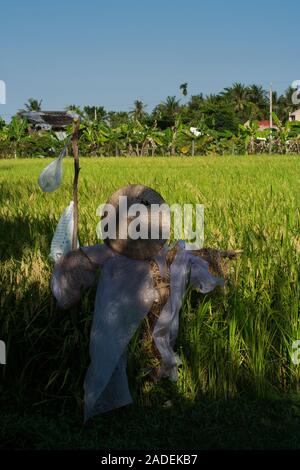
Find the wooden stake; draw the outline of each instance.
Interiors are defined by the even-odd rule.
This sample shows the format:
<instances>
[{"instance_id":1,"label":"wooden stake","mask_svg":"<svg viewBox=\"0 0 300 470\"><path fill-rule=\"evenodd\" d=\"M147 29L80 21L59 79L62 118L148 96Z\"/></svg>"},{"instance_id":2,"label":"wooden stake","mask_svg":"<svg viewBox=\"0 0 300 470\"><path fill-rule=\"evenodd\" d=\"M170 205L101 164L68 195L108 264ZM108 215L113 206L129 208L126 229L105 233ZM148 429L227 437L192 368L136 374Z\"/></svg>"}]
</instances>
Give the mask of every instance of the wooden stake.
<instances>
[{"instance_id":1,"label":"wooden stake","mask_svg":"<svg viewBox=\"0 0 300 470\"><path fill-rule=\"evenodd\" d=\"M80 119L76 118L73 122L73 126L72 145L74 161L74 170L73 189L73 193L74 211L73 215L74 227L72 241L72 250L77 249L77 243L78 221L78 181L80 169L79 163L78 148L78 134L80 123Z\"/></svg>"}]
</instances>

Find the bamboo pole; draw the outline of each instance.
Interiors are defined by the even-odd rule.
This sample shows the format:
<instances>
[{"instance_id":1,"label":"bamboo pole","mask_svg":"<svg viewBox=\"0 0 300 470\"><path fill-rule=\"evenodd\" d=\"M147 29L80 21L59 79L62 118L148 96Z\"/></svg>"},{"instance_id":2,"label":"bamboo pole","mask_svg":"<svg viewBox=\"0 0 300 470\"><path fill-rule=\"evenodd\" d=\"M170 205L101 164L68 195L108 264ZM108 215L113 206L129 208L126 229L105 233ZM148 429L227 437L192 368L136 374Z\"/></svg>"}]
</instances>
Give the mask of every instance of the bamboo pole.
<instances>
[{"instance_id":1,"label":"bamboo pole","mask_svg":"<svg viewBox=\"0 0 300 470\"><path fill-rule=\"evenodd\" d=\"M77 249L77 243L78 221L78 181L80 169L79 163L78 146L78 134L80 123L80 118L78 117L73 120L72 148L73 150L74 163L74 167L73 190L73 196L74 208L73 217L74 225L72 241L72 250Z\"/></svg>"}]
</instances>

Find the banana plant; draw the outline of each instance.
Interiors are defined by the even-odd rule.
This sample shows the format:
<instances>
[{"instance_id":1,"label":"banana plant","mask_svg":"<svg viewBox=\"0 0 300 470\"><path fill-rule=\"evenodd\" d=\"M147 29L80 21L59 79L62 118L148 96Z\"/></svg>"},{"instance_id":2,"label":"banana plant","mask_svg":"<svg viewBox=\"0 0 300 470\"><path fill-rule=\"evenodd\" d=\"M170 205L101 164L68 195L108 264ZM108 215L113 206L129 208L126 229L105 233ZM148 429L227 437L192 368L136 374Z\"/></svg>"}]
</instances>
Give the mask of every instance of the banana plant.
<instances>
[{"instance_id":1,"label":"banana plant","mask_svg":"<svg viewBox=\"0 0 300 470\"><path fill-rule=\"evenodd\" d=\"M280 153L286 153L287 149L287 144L289 136L290 135L291 125L290 120L285 123L284 123L279 119L275 112L272 113L273 120L277 127L276 138L277 136L277 141Z\"/></svg>"},{"instance_id":2,"label":"banana plant","mask_svg":"<svg viewBox=\"0 0 300 470\"><path fill-rule=\"evenodd\" d=\"M114 153L115 157L119 155L122 148L124 144L124 138L126 135L125 129L121 126L116 128L111 128L107 126L102 126L98 138L100 143L108 143L108 153L110 154Z\"/></svg>"},{"instance_id":3,"label":"banana plant","mask_svg":"<svg viewBox=\"0 0 300 470\"><path fill-rule=\"evenodd\" d=\"M178 138L182 132L183 128L183 127L182 123L178 120L177 119L174 126L167 128L164 132L164 145L166 148L167 152L170 156L174 156L176 152L176 145Z\"/></svg>"},{"instance_id":4,"label":"banana plant","mask_svg":"<svg viewBox=\"0 0 300 470\"><path fill-rule=\"evenodd\" d=\"M143 155L148 154L148 150L150 149L151 151L151 155L154 156L156 148L162 146L163 144L163 132L156 129L158 128L154 127L150 127L145 125L140 131L139 138L140 136L141 145L140 154Z\"/></svg>"},{"instance_id":5,"label":"banana plant","mask_svg":"<svg viewBox=\"0 0 300 470\"><path fill-rule=\"evenodd\" d=\"M245 145L245 151L250 154L255 153L255 144L257 136L259 129L259 125L257 121L253 121L246 125L239 125L240 134L241 134L244 139Z\"/></svg>"},{"instance_id":6,"label":"banana plant","mask_svg":"<svg viewBox=\"0 0 300 470\"><path fill-rule=\"evenodd\" d=\"M9 140L13 142L14 144L14 158L17 158L18 151L20 143L25 136L26 136L26 132L28 127L28 123L26 118L22 118L18 116L14 116L12 119L10 124L8 128L8 134Z\"/></svg>"},{"instance_id":7,"label":"banana plant","mask_svg":"<svg viewBox=\"0 0 300 470\"><path fill-rule=\"evenodd\" d=\"M98 130L97 125L96 125L92 122L88 122L88 123L83 126L82 125L82 130L81 141L85 141L87 143L89 151L93 154L97 153L98 147Z\"/></svg>"},{"instance_id":8,"label":"banana plant","mask_svg":"<svg viewBox=\"0 0 300 470\"><path fill-rule=\"evenodd\" d=\"M191 128L184 128L182 129L182 133L187 137L191 143L191 154L193 158L195 154L195 146L196 142L203 138L203 132L193 127L189 127Z\"/></svg>"}]
</instances>

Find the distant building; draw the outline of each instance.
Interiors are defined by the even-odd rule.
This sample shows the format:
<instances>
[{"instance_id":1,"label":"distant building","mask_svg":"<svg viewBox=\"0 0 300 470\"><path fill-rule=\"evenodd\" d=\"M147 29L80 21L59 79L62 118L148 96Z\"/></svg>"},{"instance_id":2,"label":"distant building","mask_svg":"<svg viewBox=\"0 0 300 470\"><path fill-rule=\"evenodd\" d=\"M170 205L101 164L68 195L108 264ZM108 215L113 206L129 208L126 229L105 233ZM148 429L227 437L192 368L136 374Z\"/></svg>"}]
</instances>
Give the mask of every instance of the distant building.
<instances>
[{"instance_id":1,"label":"distant building","mask_svg":"<svg viewBox=\"0 0 300 470\"><path fill-rule=\"evenodd\" d=\"M42 130L52 130L56 135L59 140L64 140L67 135L66 131L66 127L72 124L74 115L71 111L67 112L61 111L30 111L28 112L21 112L22 116L26 117L30 125L30 129L29 132L32 132Z\"/></svg>"},{"instance_id":2,"label":"distant building","mask_svg":"<svg viewBox=\"0 0 300 470\"><path fill-rule=\"evenodd\" d=\"M263 131L263 130L271 128L270 127L270 121L268 120L263 120L258 122L259 127L259 131ZM272 128L274 129L278 129L278 128L273 122L272 124Z\"/></svg>"},{"instance_id":3,"label":"distant building","mask_svg":"<svg viewBox=\"0 0 300 470\"><path fill-rule=\"evenodd\" d=\"M266 129L270 129L270 121L268 120L261 120L263 121L258 121L259 131L262 131ZM278 128L273 121L272 125L272 129L278 129ZM251 126L250 125L250 121L248 120L244 125L247 127Z\"/></svg>"},{"instance_id":4,"label":"distant building","mask_svg":"<svg viewBox=\"0 0 300 470\"><path fill-rule=\"evenodd\" d=\"M22 115L26 117L33 130L52 130L56 132L65 131L67 126L73 123L72 114L67 112L61 111L31 111L27 112L23 112Z\"/></svg>"},{"instance_id":5,"label":"distant building","mask_svg":"<svg viewBox=\"0 0 300 470\"><path fill-rule=\"evenodd\" d=\"M300 108L298 109L293 112L289 114L289 121L300 121Z\"/></svg>"}]
</instances>

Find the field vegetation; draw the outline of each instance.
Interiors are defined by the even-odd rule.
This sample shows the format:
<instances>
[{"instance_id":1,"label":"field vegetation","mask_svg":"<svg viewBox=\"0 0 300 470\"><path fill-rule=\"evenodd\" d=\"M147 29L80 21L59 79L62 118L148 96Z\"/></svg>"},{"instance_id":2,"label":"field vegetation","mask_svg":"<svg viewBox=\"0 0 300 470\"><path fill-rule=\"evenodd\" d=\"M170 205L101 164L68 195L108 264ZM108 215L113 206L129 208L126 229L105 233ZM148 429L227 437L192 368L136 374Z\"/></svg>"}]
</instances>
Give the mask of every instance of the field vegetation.
<instances>
[{"instance_id":1,"label":"field vegetation","mask_svg":"<svg viewBox=\"0 0 300 470\"><path fill-rule=\"evenodd\" d=\"M241 256L233 265L224 290L200 297L190 290L181 313L180 332L176 347L182 361L177 384L161 381L155 385L147 377L141 346L141 338L138 331L130 344L128 374L136 406L144 410L149 428L146 434L154 446L160 446L154 432L167 425L168 417L174 422L177 410L182 419L197 417L197 425L201 429L201 416L207 421L210 409L215 420L222 402L222 416L227 405L237 411L235 400L242 400L241 414L249 405L259 423L259 400L267 400L272 408L274 400L285 417L281 401L298 394L300 368L292 362L293 342L300 338L299 309L300 236L299 211L300 189L300 162L297 156L258 156L171 158L147 158L96 158L82 159L79 192L79 235L82 246L96 243L97 208L117 187L136 182L148 185L159 191L169 203L201 203L205 205L205 246L244 250ZM1 368L1 386L2 419L13 436L15 420L22 427L28 422L34 436L40 433L26 415L51 416L53 430L39 438L40 446L66 446L78 445L62 429L69 426L67 417L72 415L77 427L82 420L83 380L88 364L88 346L95 289L86 294L77 316L58 310L49 288L52 265L48 258L51 239L61 213L70 201L72 168L72 158L67 158L64 163L64 184L60 190L50 194L41 193L36 178L49 160L25 159L0 161L0 218L1 292L0 333L7 346L7 365ZM99 417L97 436L108 443L108 436L103 437L101 429L109 424L110 433L121 432L122 425L135 411L131 407L111 413L112 419ZM298 427L298 404L294 401L290 410L296 410L287 426ZM207 445L233 446L233 440L219 437L219 444L212 438ZM180 445L180 439L174 429L169 437L171 445ZM236 445L252 445L247 433ZM84 446L94 446L95 434ZM27 445L16 438L10 438L21 447ZM53 424L57 416L62 416L57 429ZM111 439L119 448L121 437ZM135 445L142 445L135 431ZM128 446L129 438L124 439L124 446ZM252 436L258 447L259 442Z\"/></svg>"}]
</instances>

